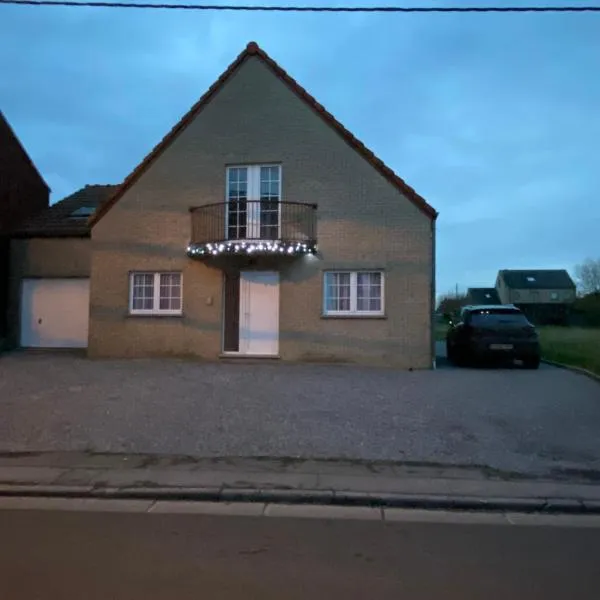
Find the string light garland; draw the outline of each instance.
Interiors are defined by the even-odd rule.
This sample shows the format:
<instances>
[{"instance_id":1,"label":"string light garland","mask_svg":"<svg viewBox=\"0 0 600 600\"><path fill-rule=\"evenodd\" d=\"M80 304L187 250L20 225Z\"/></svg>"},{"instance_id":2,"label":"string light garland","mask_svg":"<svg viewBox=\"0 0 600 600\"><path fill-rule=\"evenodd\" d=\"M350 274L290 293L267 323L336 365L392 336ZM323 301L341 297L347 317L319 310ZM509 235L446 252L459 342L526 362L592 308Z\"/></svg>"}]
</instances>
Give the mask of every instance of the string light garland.
<instances>
[{"instance_id":1,"label":"string light garland","mask_svg":"<svg viewBox=\"0 0 600 600\"><path fill-rule=\"evenodd\" d=\"M209 258L221 255L251 255L255 254L264 255L296 255L315 254L317 250L316 242L312 241L300 242L296 241L272 240L267 241L255 241L251 242L241 241L232 241L212 243L190 243L187 247L187 255L191 258Z\"/></svg>"}]
</instances>

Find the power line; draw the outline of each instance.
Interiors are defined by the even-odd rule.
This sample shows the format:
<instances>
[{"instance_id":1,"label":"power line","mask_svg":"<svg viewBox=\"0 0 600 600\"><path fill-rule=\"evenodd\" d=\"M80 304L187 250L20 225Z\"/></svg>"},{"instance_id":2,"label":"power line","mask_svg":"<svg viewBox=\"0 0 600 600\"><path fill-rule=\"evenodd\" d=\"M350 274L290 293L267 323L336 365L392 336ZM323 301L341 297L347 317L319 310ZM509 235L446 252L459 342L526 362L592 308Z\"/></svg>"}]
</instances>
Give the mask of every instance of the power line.
<instances>
[{"instance_id":1,"label":"power line","mask_svg":"<svg viewBox=\"0 0 600 600\"><path fill-rule=\"evenodd\" d=\"M114 8L153 9L213 11L278 12L333 13L527 13L567 13L600 12L600 6L546 6L504 7L497 6L445 7L412 7L390 6L290 6L268 5L235 5L161 4L122 2L62 0L0 0L0 4L11 5Z\"/></svg>"}]
</instances>

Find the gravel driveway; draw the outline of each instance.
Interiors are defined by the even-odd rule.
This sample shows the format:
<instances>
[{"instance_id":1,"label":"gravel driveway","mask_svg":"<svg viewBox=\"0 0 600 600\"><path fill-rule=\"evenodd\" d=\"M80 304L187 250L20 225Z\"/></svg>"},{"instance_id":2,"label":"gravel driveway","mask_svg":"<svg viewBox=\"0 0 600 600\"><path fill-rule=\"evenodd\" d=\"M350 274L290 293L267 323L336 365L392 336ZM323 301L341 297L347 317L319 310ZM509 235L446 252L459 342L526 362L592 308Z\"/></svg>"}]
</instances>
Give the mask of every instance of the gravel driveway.
<instances>
[{"instance_id":1,"label":"gravel driveway","mask_svg":"<svg viewBox=\"0 0 600 600\"><path fill-rule=\"evenodd\" d=\"M503 470L533 474L569 473L573 470L600 470L600 385L584 376L546 366L537 371L513 369L463 369L441 368L436 371L407 372L350 366L270 364L222 364L167 360L112 360L92 361L70 353L17 352L0 356L0 451L81 450L231 456L286 456L376 459L467 465L485 465Z\"/></svg>"}]
</instances>

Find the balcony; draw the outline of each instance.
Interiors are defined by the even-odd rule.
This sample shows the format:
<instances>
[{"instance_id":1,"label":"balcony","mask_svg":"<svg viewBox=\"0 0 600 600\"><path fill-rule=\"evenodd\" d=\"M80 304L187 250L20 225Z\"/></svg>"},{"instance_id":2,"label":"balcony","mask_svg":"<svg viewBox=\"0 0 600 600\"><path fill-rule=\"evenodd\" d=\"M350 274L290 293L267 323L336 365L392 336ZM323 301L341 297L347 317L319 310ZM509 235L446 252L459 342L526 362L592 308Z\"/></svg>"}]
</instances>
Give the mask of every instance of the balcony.
<instances>
[{"instance_id":1,"label":"balcony","mask_svg":"<svg viewBox=\"0 0 600 600\"><path fill-rule=\"evenodd\" d=\"M316 213L317 205L297 202L281 202L277 200L237 200L191 208L191 240L186 251L190 258L205 259L220 256L237 255L241 256L260 255L292 257L316 252Z\"/></svg>"}]
</instances>

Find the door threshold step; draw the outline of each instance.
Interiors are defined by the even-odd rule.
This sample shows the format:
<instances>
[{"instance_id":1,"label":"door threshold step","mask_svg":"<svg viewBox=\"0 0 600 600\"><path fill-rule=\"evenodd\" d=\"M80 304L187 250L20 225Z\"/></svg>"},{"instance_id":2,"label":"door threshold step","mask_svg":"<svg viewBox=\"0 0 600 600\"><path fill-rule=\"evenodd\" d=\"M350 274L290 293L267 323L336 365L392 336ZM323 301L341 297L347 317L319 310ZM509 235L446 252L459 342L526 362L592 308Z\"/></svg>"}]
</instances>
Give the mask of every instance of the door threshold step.
<instances>
[{"instance_id":1,"label":"door threshold step","mask_svg":"<svg viewBox=\"0 0 600 600\"><path fill-rule=\"evenodd\" d=\"M281 360L280 355L276 355L246 354L226 353L222 353L218 356L222 362L227 362L229 359L232 362L238 362L242 361L247 362L254 360L262 362L273 361L277 361Z\"/></svg>"}]
</instances>

